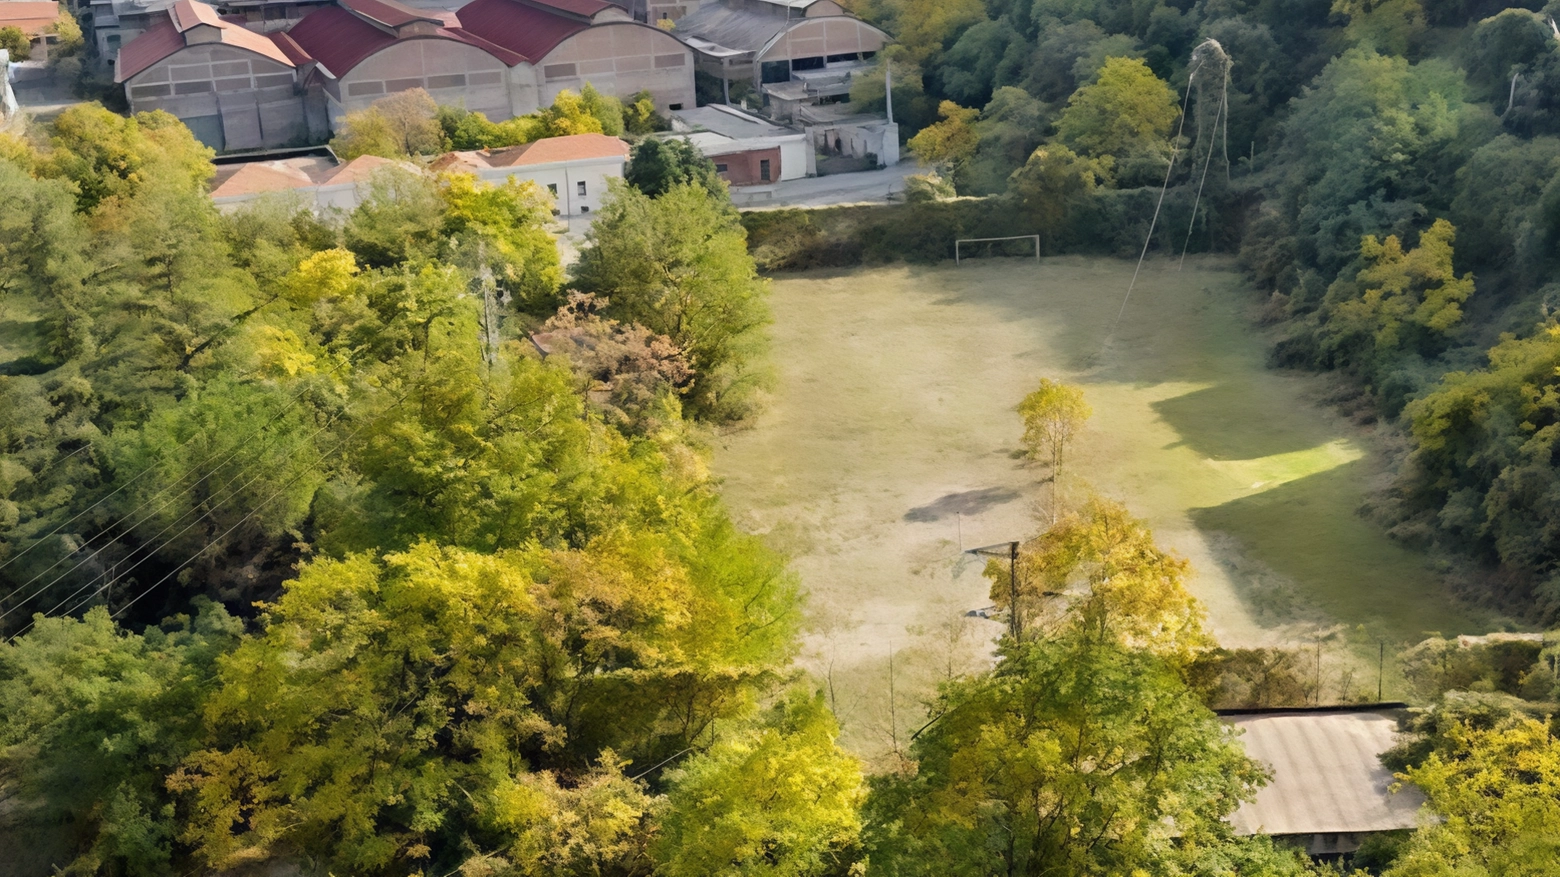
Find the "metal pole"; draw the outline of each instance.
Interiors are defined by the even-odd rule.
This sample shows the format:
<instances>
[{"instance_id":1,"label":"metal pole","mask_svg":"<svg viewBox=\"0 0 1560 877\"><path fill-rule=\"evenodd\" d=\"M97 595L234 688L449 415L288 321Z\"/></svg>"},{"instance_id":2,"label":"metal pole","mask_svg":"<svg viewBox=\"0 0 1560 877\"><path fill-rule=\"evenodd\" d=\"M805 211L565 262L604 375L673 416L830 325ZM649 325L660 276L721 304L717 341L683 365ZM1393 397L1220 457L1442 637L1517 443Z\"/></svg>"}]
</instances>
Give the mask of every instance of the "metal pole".
<instances>
[{"instance_id":1,"label":"metal pole","mask_svg":"<svg viewBox=\"0 0 1560 877\"><path fill-rule=\"evenodd\" d=\"M883 57L882 62L884 66L885 74L885 84L886 116L888 124L893 124L892 94L891 77L891 65L887 57Z\"/></svg>"},{"instance_id":2,"label":"metal pole","mask_svg":"<svg viewBox=\"0 0 1560 877\"><path fill-rule=\"evenodd\" d=\"M1378 664L1378 694L1377 703L1383 702L1383 684L1384 658L1384 641L1379 641Z\"/></svg>"},{"instance_id":3,"label":"metal pole","mask_svg":"<svg viewBox=\"0 0 1560 877\"><path fill-rule=\"evenodd\" d=\"M1016 574L1016 561L1018 556L1019 542L1014 541L1009 543L1010 555L1010 631L1016 644L1020 639L1021 633L1021 625L1018 602L1018 594Z\"/></svg>"}]
</instances>

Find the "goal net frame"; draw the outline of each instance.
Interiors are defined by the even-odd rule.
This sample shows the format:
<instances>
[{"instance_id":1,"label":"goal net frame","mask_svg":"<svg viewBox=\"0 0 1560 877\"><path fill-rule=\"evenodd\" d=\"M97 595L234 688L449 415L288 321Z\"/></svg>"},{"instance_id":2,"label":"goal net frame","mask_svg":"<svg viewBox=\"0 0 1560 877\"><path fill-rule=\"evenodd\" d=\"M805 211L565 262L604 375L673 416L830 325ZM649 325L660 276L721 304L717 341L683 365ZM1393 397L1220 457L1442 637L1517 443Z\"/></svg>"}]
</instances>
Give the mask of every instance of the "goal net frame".
<instances>
[{"instance_id":1,"label":"goal net frame","mask_svg":"<svg viewBox=\"0 0 1560 877\"><path fill-rule=\"evenodd\" d=\"M1037 262L1040 260L1040 235L1036 234L1029 235L1019 235L999 237L974 238L968 239L955 239L955 260L957 265L962 263L961 246L965 243L982 243L1013 240L1030 239L1034 241L1034 256Z\"/></svg>"}]
</instances>

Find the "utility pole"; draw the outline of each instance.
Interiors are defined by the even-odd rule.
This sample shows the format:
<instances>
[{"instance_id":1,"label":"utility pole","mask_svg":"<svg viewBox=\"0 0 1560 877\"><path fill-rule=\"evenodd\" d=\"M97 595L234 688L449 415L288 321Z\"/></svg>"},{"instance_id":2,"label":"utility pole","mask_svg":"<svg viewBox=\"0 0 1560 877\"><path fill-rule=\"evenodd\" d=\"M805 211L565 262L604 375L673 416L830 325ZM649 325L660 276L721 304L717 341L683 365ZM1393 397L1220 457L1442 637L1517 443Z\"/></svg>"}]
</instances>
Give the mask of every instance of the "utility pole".
<instances>
[{"instance_id":1,"label":"utility pole","mask_svg":"<svg viewBox=\"0 0 1560 877\"><path fill-rule=\"evenodd\" d=\"M1383 702L1383 685L1384 663L1384 640L1379 641L1378 662L1378 694L1377 703Z\"/></svg>"},{"instance_id":2,"label":"utility pole","mask_svg":"<svg viewBox=\"0 0 1560 877\"><path fill-rule=\"evenodd\" d=\"M885 85L886 115L888 124L893 124L892 90L891 81L891 62L886 56L882 56L882 62L885 73Z\"/></svg>"},{"instance_id":3,"label":"utility pole","mask_svg":"<svg viewBox=\"0 0 1560 877\"><path fill-rule=\"evenodd\" d=\"M1010 561L1009 590L1010 609L1009 614L1009 632L1015 642L1020 640L1022 632L1022 623L1018 605L1018 592L1016 570L1016 564L1019 552L1020 542L1013 541L970 549L963 553L987 557L1001 557L1005 555Z\"/></svg>"}]
</instances>

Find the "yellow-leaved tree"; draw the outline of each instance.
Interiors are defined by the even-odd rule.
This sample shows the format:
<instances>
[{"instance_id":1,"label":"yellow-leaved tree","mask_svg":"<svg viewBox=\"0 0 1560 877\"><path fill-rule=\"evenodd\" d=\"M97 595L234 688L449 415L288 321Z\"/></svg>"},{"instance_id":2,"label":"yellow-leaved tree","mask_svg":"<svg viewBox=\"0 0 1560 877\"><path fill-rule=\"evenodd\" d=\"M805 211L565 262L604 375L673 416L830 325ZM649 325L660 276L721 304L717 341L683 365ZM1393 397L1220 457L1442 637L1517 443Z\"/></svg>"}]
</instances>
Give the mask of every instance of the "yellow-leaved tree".
<instances>
[{"instance_id":1,"label":"yellow-leaved tree","mask_svg":"<svg viewBox=\"0 0 1560 877\"><path fill-rule=\"evenodd\" d=\"M1066 450L1092 412L1086 402L1081 388L1042 378L1037 389L1026 395L1017 408L1024 424L1023 443L1031 458L1045 459L1050 466L1051 482L1051 522L1056 522L1060 513L1060 487Z\"/></svg>"},{"instance_id":2,"label":"yellow-leaved tree","mask_svg":"<svg viewBox=\"0 0 1560 877\"><path fill-rule=\"evenodd\" d=\"M1145 523L1135 518L1119 503L1096 497L1020 548L1017 566L1017 587L1010 589L1007 564L998 560L988 564L986 574L993 582L991 597L998 607L1010 610L1010 592L1016 592L1021 627L1039 626L1048 637L1072 631L1097 641L1112 641L1126 648L1146 650L1179 666L1214 643L1203 627L1205 609L1183 586L1190 569L1187 560L1159 549Z\"/></svg>"},{"instance_id":3,"label":"yellow-leaved tree","mask_svg":"<svg viewBox=\"0 0 1560 877\"><path fill-rule=\"evenodd\" d=\"M1461 305L1474 293L1475 285L1471 272L1458 277L1453 268L1453 245L1457 230L1448 220L1438 219L1422 234L1417 247L1406 251L1396 235L1381 240L1370 234L1363 237L1360 248L1361 268L1353 279L1339 279L1329 289L1326 303L1330 311L1324 345L1334 362L1371 370L1378 363L1405 352L1433 355L1445 344L1451 331L1462 321Z\"/></svg>"}]
</instances>

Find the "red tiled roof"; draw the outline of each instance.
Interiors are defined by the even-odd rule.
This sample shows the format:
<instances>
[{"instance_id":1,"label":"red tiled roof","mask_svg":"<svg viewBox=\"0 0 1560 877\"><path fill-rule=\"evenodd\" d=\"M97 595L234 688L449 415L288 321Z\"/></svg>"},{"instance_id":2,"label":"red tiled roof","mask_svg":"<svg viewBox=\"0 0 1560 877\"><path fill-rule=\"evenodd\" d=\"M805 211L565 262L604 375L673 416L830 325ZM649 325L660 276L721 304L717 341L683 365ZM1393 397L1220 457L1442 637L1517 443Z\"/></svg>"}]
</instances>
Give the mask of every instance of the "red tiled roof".
<instances>
[{"instance_id":1,"label":"red tiled roof","mask_svg":"<svg viewBox=\"0 0 1560 877\"><path fill-rule=\"evenodd\" d=\"M588 28L588 23L545 8L527 5L516 0L475 0L458 10L463 30L516 53L534 63L558 46L565 39ZM592 0L573 0L573 2L592 2Z\"/></svg>"},{"instance_id":2,"label":"red tiled roof","mask_svg":"<svg viewBox=\"0 0 1560 877\"><path fill-rule=\"evenodd\" d=\"M12 26L20 28L29 38L45 32L46 28L56 22L60 13L58 4L54 2L30 2L30 0L8 0L0 3L0 27Z\"/></svg>"},{"instance_id":3,"label":"red tiled roof","mask_svg":"<svg viewBox=\"0 0 1560 877\"><path fill-rule=\"evenodd\" d=\"M211 192L211 197L218 198L297 189L316 185L315 180L302 170L282 162L256 162L242 165L237 171L218 183Z\"/></svg>"},{"instance_id":4,"label":"red tiled roof","mask_svg":"<svg viewBox=\"0 0 1560 877\"><path fill-rule=\"evenodd\" d=\"M221 27L223 23L220 17L211 6L191 0L177 0L169 10L169 14L175 26L181 33L200 24L215 27Z\"/></svg>"},{"instance_id":5,"label":"red tiled roof","mask_svg":"<svg viewBox=\"0 0 1560 877\"><path fill-rule=\"evenodd\" d=\"M191 0L180 0L164 19L132 40L121 49L117 60L115 81L121 83L172 55L187 45L178 21L185 21L184 31L199 24L218 28L221 43L250 51L289 67L296 63L276 42L266 36L252 32L239 25L221 20L210 6Z\"/></svg>"},{"instance_id":6,"label":"red tiled roof","mask_svg":"<svg viewBox=\"0 0 1560 877\"><path fill-rule=\"evenodd\" d=\"M319 185L330 185L348 183L355 183L367 180L374 172L387 167L400 167L412 170L416 169L405 162L369 155L364 155L353 159L320 177L318 181Z\"/></svg>"},{"instance_id":7,"label":"red tiled roof","mask_svg":"<svg viewBox=\"0 0 1560 877\"><path fill-rule=\"evenodd\" d=\"M319 9L308 14L286 33L309 56L337 78L344 76L365 59L396 42L398 38L379 29L343 8L333 6ZM408 39L446 38L464 43L486 51L508 66L513 66L525 60L504 48L476 38L460 29L440 27L432 34L402 37Z\"/></svg>"},{"instance_id":8,"label":"red tiled roof","mask_svg":"<svg viewBox=\"0 0 1560 877\"><path fill-rule=\"evenodd\" d=\"M439 18L433 17L427 13L391 0L340 0L341 5L365 17L391 27L397 27L420 20L438 24L442 23Z\"/></svg>"},{"instance_id":9,"label":"red tiled roof","mask_svg":"<svg viewBox=\"0 0 1560 877\"><path fill-rule=\"evenodd\" d=\"M530 143L490 150L452 152L442 155L431 164L431 169L437 171L459 166L459 170L478 170L486 168L520 167L560 162L607 158L627 158L629 150L628 144L618 138L595 133L546 138Z\"/></svg>"}]
</instances>

